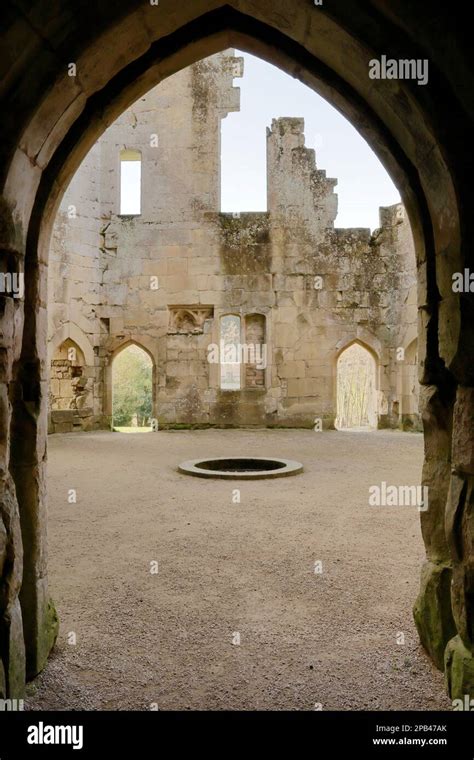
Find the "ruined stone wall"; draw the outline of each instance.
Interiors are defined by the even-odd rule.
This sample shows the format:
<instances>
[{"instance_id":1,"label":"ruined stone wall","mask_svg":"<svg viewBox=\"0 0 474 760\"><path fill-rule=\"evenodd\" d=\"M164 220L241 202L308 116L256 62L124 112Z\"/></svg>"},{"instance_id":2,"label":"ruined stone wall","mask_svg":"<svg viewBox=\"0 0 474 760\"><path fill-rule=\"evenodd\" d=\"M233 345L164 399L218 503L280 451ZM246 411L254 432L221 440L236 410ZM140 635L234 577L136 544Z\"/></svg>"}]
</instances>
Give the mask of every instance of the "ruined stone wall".
<instances>
[{"instance_id":1,"label":"ruined stone wall","mask_svg":"<svg viewBox=\"0 0 474 760\"><path fill-rule=\"evenodd\" d=\"M324 428L333 428L336 416L337 359L343 349L357 340L370 351L376 363L376 406L379 426L419 427L416 399L416 331L415 258L409 225L401 205L381 210L380 230L334 228L337 211L336 181L317 168L314 151L305 147L302 118L276 118L267 132L268 211L259 213L224 214L220 212L220 120L239 107L239 90L233 86L233 77L242 75L242 61L228 51L198 63L168 79L127 110L99 140L76 175L62 203L54 230L49 273L49 314L50 360L57 363L66 340L74 340L81 358L79 394L74 393L68 410L52 396L50 431L108 427L111 423L113 358L133 341L150 353L154 366L154 415L160 426L221 425L313 426L318 419ZM248 355L240 368L226 368L210 360L210 346L220 346L224 316L232 314L243 347L256 344L265 346L266 363ZM120 151L140 151L142 172L141 214L120 216ZM226 371L235 373L229 384L223 376Z\"/></svg>"}]
</instances>

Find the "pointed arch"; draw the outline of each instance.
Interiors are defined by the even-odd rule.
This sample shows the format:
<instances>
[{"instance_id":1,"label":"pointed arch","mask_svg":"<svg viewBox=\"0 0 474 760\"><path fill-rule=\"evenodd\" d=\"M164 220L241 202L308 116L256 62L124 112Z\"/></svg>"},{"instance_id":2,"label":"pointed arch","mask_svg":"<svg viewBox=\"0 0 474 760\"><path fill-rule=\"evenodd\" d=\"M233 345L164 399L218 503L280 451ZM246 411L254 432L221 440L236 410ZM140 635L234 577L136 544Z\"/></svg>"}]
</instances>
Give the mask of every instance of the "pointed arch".
<instances>
[{"instance_id":1,"label":"pointed arch","mask_svg":"<svg viewBox=\"0 0 474 760\"><path fill-rule=\"evenodd\" d=\"M135 346L146 352L150 359L154 368L156 365L156 357L153 342L149 337L145 336L135 337L136 336L125 339L121 339L109 353L108 356L108 362L110 365L113 361L122 351L131 346Z\"/></svg>"},{"instance_id":2,"label":"pointed arch","mask_svg":"<svg viewBox=\"0 0 474 760\"><path fill-rule=\"evenodd\" d=\"M61 326L50 340L48 344L48 353L50 361L59 348L67 339L71 339L77 345L84 355L85 364L90 367L94 367L94 352L93 347L87 335L78 325L73 322L67 322Z\"/></svg>"},{"instance_id":3,"label":"pointed arch","mask_svg":"<svg viewBox=\"0 0 474 760\"><path fill-rule=\"evenodd\" d=\"M153 360L149 352L134 341L129 341L124 345L120 346L116 352L111 363L112 381L112 430L127 428L136 430L146 428L150 430L153 428Z\"/></svg>"},{"instance_id":4,"label":"pointed arch","mask_svg":"<svg viewBox=\"0 0 474 760\"><path fill-rule=\"evenodd\" d=\"M122 338L114 342L109 349L104 374L104 389L103 402L104 414L108 425L113 429L113 365L114 361L123 351L132 346L135 346L143 351L151 360L152 376L152 418L157 419L157 386L158 378L156 354L156 346L154 341L146 336L131 335L126 338Z\"/></svg>"},{"instance_id":5,"label":"pointed arch","mask_svg":"<svg viewBox=\"0 0 474 760\"><path fill-rule=\"evenodd\" d=\"M355 343L359 345L370 353L378 364L381 358L383 349L381 343L377 338L367 331L358 331L357 336L346 337L340 340L336 345L336 354L335 356L336 362L342 353Z\"/></svg>"},{"instance_id":6,"label":"pointed arch","mask_svg":"<svg viewBox=\"0 0 474 760\"><path fill-rule=\"evenodd\" d=\"M44 386L45 322L42 293L52 220L65 186L89 148L101 133L134 99L166 76L196 60L231 45L262 55L327 96L350 120L356 122L398 184L414 230L424 313L421 353L426 356L424 382L437 387L448 418L452 410L455 383L469 391L474 373L467 349L472 341L472 312L463 298L452 295L451 274L464 266L472 253L471 172L462 152L470 137L468 43L457 33L467 16L441 11L441 4L406 4L396 9L393 4L352 2L333 4L329 11L314 8L314 3L288 2L256 3L246 0L208 1L204 3L165 4L159 11L147 3L122 2L118 14L106 13L102 3L88 5L87 23L73 4L58 3L61 31L37 13L35 29L11 4L12 21L4 33L7 51L16 49L15 35L19 24L25 31L24 53L7 74L5 93L13 110L3 127L1 180L3 193L14 212L20 258L25 253L26 309L21 356L14 348L16 364L14 376L17 383L11 423L9 411L5 426L7 437L12 424L12 448L20 453L12 466L25 538L23 595L30 602L23 605L28 673L34 675L40 670L54 637L44 569L39 574L34 563L43 553L43 475L44 447L40 435L46 409L44 394L35 390ZM367 75L368 61L391 47L404 56L430 57L435 74L425 88L402 82L380 81L377 88ZM446 628L442 617L450 606L443 589L441 603L433 591L435 613L422 626L422 640L432 654ZM456 566L454 603L459 621L466 618L463 563L454 552ZM434 544L425 530L428 556L433 560L432 577L438 590L440 555L448 564L451 556L444 542ZM54 53L66 49L75 49L82 68L76 82L68 76L63 56ZM432 444L445 466L436 469L450 473L446 461L450 447L438 443L437 422L433 414ZM446 475L432 474L429 485L441 496L447 490ZM458 43L446 57L444 36L438 34L441 25ZM435 516L443 524L443 498ZM460 390L460 403L472 403ZM10 93L20 93L15 107ZM463 656L459 647L451 655Z\"/></svg>"}]
</instances>

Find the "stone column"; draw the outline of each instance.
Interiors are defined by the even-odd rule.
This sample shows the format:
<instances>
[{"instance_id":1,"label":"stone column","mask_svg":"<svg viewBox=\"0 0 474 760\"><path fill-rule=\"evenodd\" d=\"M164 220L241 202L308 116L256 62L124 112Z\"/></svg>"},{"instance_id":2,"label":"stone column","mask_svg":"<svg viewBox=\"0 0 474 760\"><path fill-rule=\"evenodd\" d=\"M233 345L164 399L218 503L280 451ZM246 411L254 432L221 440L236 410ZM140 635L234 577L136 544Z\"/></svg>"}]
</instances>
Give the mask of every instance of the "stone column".
<instances>
[{"instance_id":1,"label":"stone column","mask_svg":"<svg viewBox=\"0 0 474 760\"><path fill-rule=\"evenodd\" d=\"M445 654L445 668L448 691L452 699L461 698L465 695L474 696L474 388L460 386L457 391L453 420L452 469L446 514L446 529L453 565L451 592L452 608L458 634L449 641Z\"/></svg>"},{"instance_id":2,"label":"stone column","mask_svg":"<svg viewBox=\"0 0 474 760\"><path fill-rule=\"evenodd\" d=\"M22 576L23 549L18 504L13 480L9 470L11 415L10 389L12 382L14 362L20 352L23 317L23 298L20 292L15 293L10 286L13 282L12 275L17 275L16 284L22 281L18 277L23 268L22 256L13 248L14 232L8 207L0 197L0 407L0 698L22 698L25 681L25 653L22 614L19 598Z\"/></svg>"},{"instance_id":3,"label":"stone column","mask_svg":"<svg viewBox=\"0 0 474 760\"><path fill-rule=\"evenodd\" d=\"M444 652L448 641L455 633L455 626L451 610L450 590L452 574L452 567L449 549L445 533L445 512L451 465L452 398L449 392L442 393L438 386L421 386L420 397L420 408L424 430L425 457L422 478L423 485L428 487L428 509L421 513L421 527L426 550L426 560L422 568L420 592L414 607L414 616L421 642L440 670L444 668Z\"/></svg>"},{"instance_id":4,"label":"stone column","mask_svg":"<svg viewBox=\"0 0 474 760\"><path fill-rule=\"evenodd\" d=\"M20 516L24 555L23 568L23 579L20 596L23 621L26 662L26 678L31 679L43 668L57 635L58 623L56 613L48 592L46 535L47 529L46 500L46 451L49 371L47 357L47 323L46 308L47 268L44 260L25 268L25 318L21 354L16 363L15 376L11 391L12 407L10 468L15 484Z\"/></svg>"}]
</instances>

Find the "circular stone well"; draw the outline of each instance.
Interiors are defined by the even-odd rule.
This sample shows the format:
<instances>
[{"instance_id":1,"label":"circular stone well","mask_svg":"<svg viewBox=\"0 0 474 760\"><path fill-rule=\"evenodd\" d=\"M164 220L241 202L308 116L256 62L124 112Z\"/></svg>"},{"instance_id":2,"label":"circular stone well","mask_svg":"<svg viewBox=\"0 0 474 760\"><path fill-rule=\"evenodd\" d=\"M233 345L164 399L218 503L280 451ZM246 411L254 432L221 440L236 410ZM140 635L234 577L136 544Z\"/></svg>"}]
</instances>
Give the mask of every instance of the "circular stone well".
<instances>
[{"instance_id":1,"label":"circular stone well","mask_svg":"<svg viewBox=\"0 0 474 760\"><path fill-rule=\"evenodd\" d=\"M178 472L203 478L234 479L265 479L283 477L297 474L303 472L303 464L293 460L258 457L218 457L212 458L190 460L182 463L178 467Z\"/></svg>"}]
</instances>

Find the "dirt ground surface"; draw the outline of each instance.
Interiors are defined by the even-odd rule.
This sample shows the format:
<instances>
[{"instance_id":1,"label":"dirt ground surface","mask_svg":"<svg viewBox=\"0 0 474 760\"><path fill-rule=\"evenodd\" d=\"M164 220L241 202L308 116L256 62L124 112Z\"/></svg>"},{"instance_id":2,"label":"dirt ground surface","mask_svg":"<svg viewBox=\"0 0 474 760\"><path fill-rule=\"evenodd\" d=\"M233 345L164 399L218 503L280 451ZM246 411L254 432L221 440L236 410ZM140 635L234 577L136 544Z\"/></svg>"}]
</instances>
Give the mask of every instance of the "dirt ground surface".
<instances>
[{"instance_id":1,"label":"dirt ground surface","mask_svg":"<svg viewBox=\"0 0 474 760\"><path fill-rule=\"evenodd\" d=\"M204 430L127 434L103 432L54 435L49 439L49 558L50 588L61 622L57 644L45 671L28 687L27 710L72 709L282 710L451 709L440 674L419 645L411 613L424 554L417 507L369 507L368 488L374 484L415 485L420 482L423 446L422 435L396 432L353 433L300 430ZM292 477L251 482L198 479L177 473L177 463L189 459L224 455L269 456L296 459L304 463L304 473ZM70 488L77 490L77 503L71 503Z\"/></svg>"}]
</instances>

